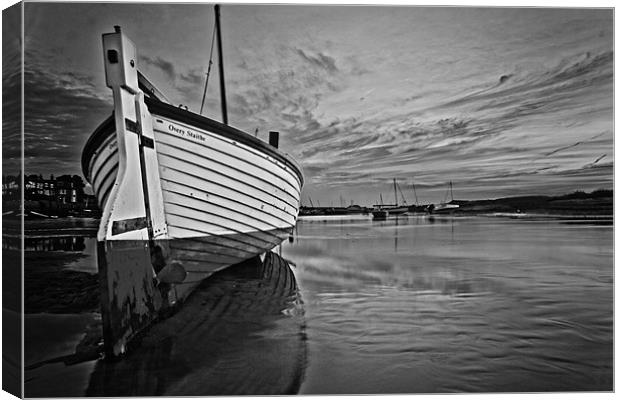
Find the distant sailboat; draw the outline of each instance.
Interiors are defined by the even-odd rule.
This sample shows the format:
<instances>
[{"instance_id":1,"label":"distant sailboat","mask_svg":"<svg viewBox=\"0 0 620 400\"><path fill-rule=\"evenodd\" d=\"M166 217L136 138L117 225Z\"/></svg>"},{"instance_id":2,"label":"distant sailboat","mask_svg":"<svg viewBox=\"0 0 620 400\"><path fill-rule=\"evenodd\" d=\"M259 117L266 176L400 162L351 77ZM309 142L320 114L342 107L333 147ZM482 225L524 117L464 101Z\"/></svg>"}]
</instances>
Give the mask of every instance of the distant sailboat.
<instances>
[{"instance_id":1,"label":"distant sailboat","mask_svg":"<svg viewBox=\"0 0 620 400\"><path fill-rule=\"evenodd\" d=\"M409 206L408 206L404 196L400 187L396 181L396 179L393 179L394 190L395 204L393 207L389 208L389 212L394 215L398 215L403 214L409 211ZM402 200L402 204L399 204L397 198L397 190L400 192Z\"/></svg>"},{"instance_id":2,"label":"distant sailboat","mask_svg":"<svg viewBox=\"0 0 620 400\"><path fill-rule=\"evenodd\" d=\"M443 202L437 204L433 204L429 206L429 212L433 214L446 214L454 212L455 210L459 208L459 204L452 204L453 200L454 202L453 193L452 183L450 180L449 186L450 202L447 201L447 197L448 193L447 192Z\"/></svg>"},{"instance_id":3,"label":"distant sailboat","mask_svg":"<svg viewBox=\"0 0 620 400\"><path fill-rule=\"evenodd\" d=\"M385 220L389 216L389 212L385 209L383 207L383 203L382 194L380 194L380 203L379 207L374 209L372 212L373 220Z\"/></svg>"},{"instance_id":4,"label":"distant sailboat","mask_svg":"<svg viewBox=\"0 0 620 400\"><path fill-rule=\"evenodd\" d=\"M394 197L394 204L390 204L384 205L381 195L381 205L375 205L375 209L372 213L374 219L386 219L390 215L398 215L403 214L409 211L409 206L407 205L401 190L397 183L395 178L393 179ZM397 190L400 191L401 195L403 199L403 204L399 205L398 201Z\"/></svg>"}]
</instances>

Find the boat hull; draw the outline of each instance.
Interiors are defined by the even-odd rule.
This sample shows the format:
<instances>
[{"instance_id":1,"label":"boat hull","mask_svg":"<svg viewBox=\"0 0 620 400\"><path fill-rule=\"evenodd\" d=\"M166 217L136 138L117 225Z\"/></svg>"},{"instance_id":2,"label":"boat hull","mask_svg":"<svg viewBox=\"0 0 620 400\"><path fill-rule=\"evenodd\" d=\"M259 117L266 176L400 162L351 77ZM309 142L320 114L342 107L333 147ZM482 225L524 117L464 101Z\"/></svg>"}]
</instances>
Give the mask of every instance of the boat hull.
<instances>
[{"instance_id":1,"label":"boat hull","mask_svg":"<svg viewBox=\"0 0 620 400\"><path fill-rule=\"evenodd\" d=\"M434 205L434 206L431 210L432 215L433 214L450 214L455 212L455 211L459 209L459 205L455 204L450 204L442 203L440 204Z\"/></svg>"},{"instance_id":2,"label":"boat hull","mask_svg":"<svg viewBox=\"0 0 620 400\"><path fill-rule=\"evenodd\" d=\"M252 146L237 139L218 134L216 130L193 126L179 118L172 118L171 113L153 114L153 130L157 147L157 156L168 234L166 240L193 239L193 243L209 243L208 250L213 257L213 268L202 272L211 273L223 267L245 260L272 248L285 239L295 224L299 209L299 201L302 182L301 174L291 162L285 163L283 158L275 158L275 151L265 152L265 146ZM107 119L96 132L99 144L86 154L84 162L86 179L91 183L102 210L106 208L112 188L115 184L119 161L114 124ZM175 247L171 246L171 259L179 258Z\"/></svg>"},{"instance_id":3,"label":"boat hull","mask_svg":"<svg viewBox=\"0 0 620 400\"><path fill-rule=\"evenodd\" d=\"M280 159L255 147L218 134L212 130L202 129L170 117L153 114L153 124L166 221L171 239L274 230L293 227L297 218L302 181L301 174L292 164L287 165ZM118 154L114 125L108 119L96 133L100 136L99 145L89 153L83 165L87 179L91 184L102 209L104 209L115 182L118 166Z\"/></svg>"},{"instance_id":4,"label":"boat hull","mask_svg":"<svg viewBox=\"0 0 620 400\"><path fill-rule=\"evenodd\" d=\"M389 214L389 212L385 210L374 210L376 211L372 211L372 214L373 220L385 220L388 218Z\"/></svg>"},{"instance_id":5,"label":"boat hull","mask_svg":"<svg viewBox=\"0 0 620 400\"><path fill-rule=\"evenodd\" d=\"M215 272L261 254L275 247L289 236L296 222L303 177L300 169L293 160L270 145L230 127L149 98L145 103L149 108L156 159L158 183L162 195L149 199L151 209L159 199L165 222L165 234L136 240L131 231L147 232L146 217L112 222L112 211L122 206L115 203L121 195L128 196L127 189L119 188L119 171L128 171L120 164L121 159L119 147L114 117L103 122L88 141L83 153L82 167L104 213L99 232L98 260L103 296L104 329L112 339L109 352L114 355L124 353L128 338L148 325L153 318L135 318L136 315L153 315L152 310L164 309L185 299L200 282ZM133 311L139 304L145 304L144 310ZM141 188L131 187L131 191L139 193ZM148 283L149 276L156 278L153 284ZM132 312L123 312L130 303Z\"/></svg>"}]
</instances>

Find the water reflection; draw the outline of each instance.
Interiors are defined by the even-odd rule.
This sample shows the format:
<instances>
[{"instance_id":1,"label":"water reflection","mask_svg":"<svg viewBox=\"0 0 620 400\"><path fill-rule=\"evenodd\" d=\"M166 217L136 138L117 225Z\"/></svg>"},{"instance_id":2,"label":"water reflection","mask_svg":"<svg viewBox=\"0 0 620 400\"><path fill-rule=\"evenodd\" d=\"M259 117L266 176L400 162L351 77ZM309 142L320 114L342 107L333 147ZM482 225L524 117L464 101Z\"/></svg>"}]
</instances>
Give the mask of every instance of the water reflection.
<instances>
[{"instance_id":1,"label":"water reflection","mask_svg":"<svg viewBox=\"0 0 620 400\"><path fill-rule=\"evenodd\" d=\"M302 304L295 277L287 261L269 251L262 261L257 257L217 273L202 283L177 313L153 326L127 356L118 361L99 360L95 366L86 392L87 396L174 396L247 394L260 395L297 393L303 377L306 363L306 347Z\"/></svg>"},{"instance_id":2,"label":"water reflection","mask_svg":"<svg viewBox=\"0 0 620 400\"><path fill-rule=\"evenodd\" d=\"M88 239L83 236L59 236L55 237L24 237L24 251L76 251L81 252L86 248L85 241ZM2 250L21 250L21 238L3 235L2 240Z\"/></svg>"},{"instance_id":3,"label":"water reflection","mask_svg":"<svg viewBox=\"0 0 620 400\"><path fill-rule=\"evenodd\" d=\"M297 262L297 277L304 290L310 361L301 393L313 394L433 393L454 392L612 390L613 384L613 231L596 223L576 225L553 220L531 221L476 217L421 217L318 224L300 222L294 244L283 245L283 254Z\"/></svg>"}]
</instances>

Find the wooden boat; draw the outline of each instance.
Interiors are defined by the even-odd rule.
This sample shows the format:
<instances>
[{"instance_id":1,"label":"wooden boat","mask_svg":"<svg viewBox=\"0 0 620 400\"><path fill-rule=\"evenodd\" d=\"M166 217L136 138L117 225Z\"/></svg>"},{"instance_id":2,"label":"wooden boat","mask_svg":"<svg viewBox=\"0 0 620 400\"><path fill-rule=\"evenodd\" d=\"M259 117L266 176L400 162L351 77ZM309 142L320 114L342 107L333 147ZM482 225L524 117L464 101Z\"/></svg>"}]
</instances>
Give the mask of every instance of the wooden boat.
<instances>
[{"instance_id":1,"label":"wooden boat","mask_svg":"<svg viewBox=\"0 0 620 400\"><path fill-rule=\"evenodd\" d=\"M98 232L98 262L102 284L102 314L107 353L113 355L123 354L130 339L155 319L161 311L186 298L201 281L216 271L263 253L277 245L291 233L298 215L303 177L301 169L293 159L277 149L277 133L270 135L270 144L227 125L222 57L220 52L223 124L161 101L164 97L137 69L137 52L133 43L115 26L115 32L103 35L106 82L114 95L114 114L99 126L86 143L82 157L83 172L95 193L103 213ZM220 50L219 9L216 5L216 23Z\"/></svg>"}]
</instances>

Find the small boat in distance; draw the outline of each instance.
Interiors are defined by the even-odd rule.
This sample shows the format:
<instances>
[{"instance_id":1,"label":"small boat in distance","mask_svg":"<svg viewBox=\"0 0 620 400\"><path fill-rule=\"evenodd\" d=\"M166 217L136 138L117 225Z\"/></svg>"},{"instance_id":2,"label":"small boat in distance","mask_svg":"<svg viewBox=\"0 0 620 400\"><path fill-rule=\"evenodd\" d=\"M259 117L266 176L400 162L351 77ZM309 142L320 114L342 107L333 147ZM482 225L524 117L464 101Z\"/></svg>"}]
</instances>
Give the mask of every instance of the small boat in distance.
<instances>
[{"instance_id":1,"label":"small boat in distance","mask_svg":"<svg viewBox=\"0 0 620 400\"><path fill-rule=\"evenodd\" d=\"M436 204L431 204L428 208L429 213L434 214L448 214L453 212L460 207L458 204L452 204L453 200L454 202L453 195L452 183L450 180L449 185L449 191L446 195L443 202ZM449 203L447 200L447 196L449 192L451 199Z\"/></svg>"},{"instance_id":2,"label":"small boat in distance","mask_svg":"<svg viewBox=\"0 0 620 400\"><path fill-rule=\"evenodd\" d=\"M125 352L129 341L162 313L186 298L201 281L217 271L269 251L289 236L297 221L303 177L301 167L289 156L277 149L278 133L272 132L268 143L228 125L224 85L219 8L216 4L215 9L219 57L223 123L202 116L167 103L157 89L138 71L136 46L115 26L115 32L102 35L106 82L113 92L114 113L95 130L83 149L82 168L97 197L102 213L98 234L98 267L101 279L102 316L106 354L116 356Z\"/></svg>"},{"instance_id":3,"label":"small boat in distance","mask_svg":"<svg viewBox=\"0 0 620 400\"><path fill-rule=\"evenodd\" d=\"M380 192L380 203L379 205L375 205L375 207L371 212L373 220L385 220L389 217L389 212L384 208L382 195Z\"/></svg>"},{"instance_id":4,"label":"small boat in distance","mask_svg":"<svg viewBox=\"0 0 620 400\"><path fill-rule=\"evenodd\" d=\"M375 209L372 211L373 219L380 220L385 220L390 215L399 215L409 212L409 206L407 205L401 190L397 183L395 178L393 179L394 197L394 204L388 204L384 205L383 202L382 196L380 193L380 198L381 200L379 205L375 205ZM397 193L397 189L399 190L403 199L403 205L399 205L398 200Z\"/></svg>"},{"instance_id":5,"label":"small boat in distance","mask_svg":"<svg viewBox=\"0 0 620 400\"><path fill-rule=\"evenodd\" d=\"M372 211L372 216L373 220L386 220L388 217L389 216L389 212L386 210L377 209Z\"/></svg>"}]
</instances>

